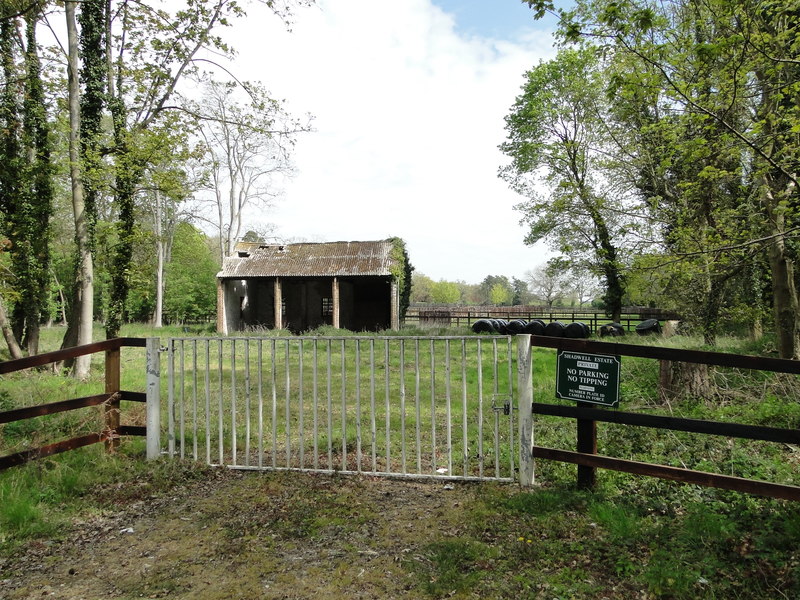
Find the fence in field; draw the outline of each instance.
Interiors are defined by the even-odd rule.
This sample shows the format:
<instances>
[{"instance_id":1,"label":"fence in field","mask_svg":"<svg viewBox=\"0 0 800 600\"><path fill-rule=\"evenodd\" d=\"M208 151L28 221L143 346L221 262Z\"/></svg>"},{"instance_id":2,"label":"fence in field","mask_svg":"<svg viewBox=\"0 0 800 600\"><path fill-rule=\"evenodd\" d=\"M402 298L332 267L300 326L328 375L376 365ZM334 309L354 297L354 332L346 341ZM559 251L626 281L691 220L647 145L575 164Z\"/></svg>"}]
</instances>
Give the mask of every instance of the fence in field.
<instances>
[{"instance_id":1,"label":"fence in field","mask_svg":"<svg viewBox=\"0 0 800 600\"><path fill-rule=\"evenodd\" d=\"M123 435L147 435L147 458L165 454L240 469L277 469L441 478L515 480L526 486L533 481L533 458L577 464L579 486L592 487L599 468L800 501L800 487L598 454L598 423L771 442L794 448L800 447L800 431L795 422L786 428L692 419L592 406L533 401L534 377L543 377L534 363L533 348L547 348L607 356L658 360L664 375L675 362L800 375L800 361L593 341L526 336L274 338L173 338L161 349L158 339L123 338L1 363L0 375L98 352L105 352L104 393L0 412L0 424L94 406L105 407L102 431L0 457L0 469L101 441L111 450ZM575 451L535 445L533 437L533 417L576 419ZM126 346L147 347L146 393L126 391L120 387L120 349ZM146 428L121 425L120 405L122 401L147 402ZM168 378L161 379L160 354L166 353ZM166 446L162 446L162 422L166 423Z\"/></svg>"},{"instance_id":2,"label":"fence in field","mask_svg":"<svg viewBox=\"0 0 800 600\"><path fill-rule=\"evenodd\" d=\"M540 319L546 322L561 321L566 323L575 322L583 322L594 332L601 326L611 321L603 311L560 308L552 308L532 306L479 306L463 307L448 305L424 305L418 304L409 306L404 318L404 324L413 324L435 326L469 327L478 319L522 319L527 320ZM680 317L672 311L634 307L624 309L619 323L627 330L633 331L638 324L647 319L676 320Z\"/></svg>"},{"instance_id":3,"label":"fence in field","mask_svg":"<svg viewBox=\"0 0 800 600\"><path fill-rule=\"evenodd\" d=\"M138 338L117 338L105 341L9 361L0 362L0 375L57 363L82 356L105 352L105 372L103 393L10 410L0 412L0 424L13 423L59 413L99 406L103 406L104 424L102 430L7 455L0 458L0 470L32 460L102 442L110 449L118 447L120 436L146 436L146 428L120 424L121 401L148 402L147 393L122 390L120 386L120 357L122 347L144 347L147 340ZM154 390L151 390L148 414L148 425L159 426L152 419L157 417L157 399L153 401ZM155 344L156 352L149 353L157 358L157 339L148 343ZM157 455L157 451L152 450L151 454Z\"/></svg>"},{"instance_id":4,"label":"fence in field","mask_svg":"<svg viewBox=\"0 0 800 600\"><path fill-rule=\"evenodd\" d=\"M179 338L168 341L167 453L239 469L300 470L401 476L510 480L515 479L514 380L516 373L514 346L510 337L386 337Z\"/></svg>"},{"instance_id":5,"label":"fence in field","mask_svg":"<svg viewBox=\"0 0 800 600\"><path fill-rule=\"evenodd\" d=\"M629 412L577 402L577 406L533 402L533 414L576 419L576 451L549 448L535 445L530 450L534 458L559 461L578 465L578 486L588 488L594 486L597 468L606 469L785 499L800 500L800 487L677 467L647 463L600 455L598 449L597 423L602 422L672 431L677 431L794 445L800 444L800 428L779 428ZM617 357L633 357L660 360L661 378L675 362L800 375L800 362L796 361L713 352L536 336L531 336L531 346Z\"/></svg>"}]
</instances>

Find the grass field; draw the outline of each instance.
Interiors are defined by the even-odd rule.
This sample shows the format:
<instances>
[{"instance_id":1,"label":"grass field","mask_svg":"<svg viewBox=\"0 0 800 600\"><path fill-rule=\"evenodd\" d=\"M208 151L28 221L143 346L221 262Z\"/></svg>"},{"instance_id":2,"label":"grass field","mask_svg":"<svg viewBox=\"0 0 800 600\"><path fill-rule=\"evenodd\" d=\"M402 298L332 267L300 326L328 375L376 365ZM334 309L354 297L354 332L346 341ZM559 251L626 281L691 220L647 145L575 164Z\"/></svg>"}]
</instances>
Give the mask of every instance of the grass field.
<instances>
[{"instance_id":1,"label":"grass field","mask_svg":"<svg viewBox=\"0 0 800 600\"><path fill-rule=\"evenodd\" d=\"M800 598L800 507L792 503L602 471L595 492L574 490L575 466L537 460L537 487L531 492L494 484L464 487L456 506L449 506L445 526L420 530L417 538L402 540L411 550L395 562L390 577L402 578L405 593L415 597L465 597L620 598L640 597L689 598ZM73 452L0 474L0 547L11 569L12 557L38 541L67 537L74 523L98 511L106 513L129 504L131 494L160 498L207 476L202 468L178 461L144 462L142 440L124 440L121 452L109 457L99 447ZM800 428L800 389L797 378L729 369L712 370L713 393L707 398L679 397L663 403L656 392L658 368L654 361L623 358L621 404L624 409L725 421ZM800 485L800 448L787 444L772 444L600 424L599 450L602 454ZM276 504L285 502L285 520L270 522L279 544L328 544L336 527L348 529L330 489L305 475L277 475L262 479L248 477L240 481L272 486ZM98 359L89 382L80 383L40 371L0 379L0 399L6 408L102 392L102 364ZM1 426L4 451L98 427L99 415L89 409L84 416L53 416L28 425ZM535 427L536 444L573 450L575 443L574 422L537 416ZM537 348L534 359L535 401L554 402L555 352ZM123 350L123 388L143 390L143 349ZM757 344L724 339L723 350L755 354L770 352L768 339ZM369 480L345 485L342 503L367 492ZM407 360L407 389L416 390L413 345ZM645 343L692 345L691 338L630 340ZM459 373L453 385L454 409L461 405ZM130 327L124 335L148 336L148 329ZM161 331L162 339L201 332ZM281 528L296 521L303 524L301 534ZM405 425L414 432L416 413L411 409ZM364 508L363 520L381 509L378 504ZM355 423L345 436L345 447L355 440ZM465 376L468 387L477 384L477 371ZM292 512L291 502L302 504L305 513ZM140 418L135 407L122 420ZM59 331L50 331L52 346L57 345ZM332 365L341 365L341 355L332 354ZM369 390L369 379L361 380L360 390ZM346 389L356 391L354 373ZM493 390L491 375L483 383ZM193 373L183 383L193 386Z\"/></svg>"}]
</instances>

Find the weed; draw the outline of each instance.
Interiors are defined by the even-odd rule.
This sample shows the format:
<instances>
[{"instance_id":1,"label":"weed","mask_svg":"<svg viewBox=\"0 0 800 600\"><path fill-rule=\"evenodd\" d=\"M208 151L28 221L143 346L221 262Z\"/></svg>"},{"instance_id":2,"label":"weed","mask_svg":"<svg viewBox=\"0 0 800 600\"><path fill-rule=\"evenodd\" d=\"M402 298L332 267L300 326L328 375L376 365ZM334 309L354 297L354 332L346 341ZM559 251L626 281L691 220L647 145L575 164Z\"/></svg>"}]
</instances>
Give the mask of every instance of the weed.
<instances>
[{"instance_id":1,"label":"weed","mask_svg":"<svg viewBox=\"0 0 800 600\"><path fill-rule=\"evenodd\" d=\"M492 549L479 542L467 539L456 538L431 543L425 548L423 556L425 560L415 563L424 591L434 597L445 597L464 592L470 589L482 578L484 569L488 568L494 553Z\"/></svg>"}]
</instances>

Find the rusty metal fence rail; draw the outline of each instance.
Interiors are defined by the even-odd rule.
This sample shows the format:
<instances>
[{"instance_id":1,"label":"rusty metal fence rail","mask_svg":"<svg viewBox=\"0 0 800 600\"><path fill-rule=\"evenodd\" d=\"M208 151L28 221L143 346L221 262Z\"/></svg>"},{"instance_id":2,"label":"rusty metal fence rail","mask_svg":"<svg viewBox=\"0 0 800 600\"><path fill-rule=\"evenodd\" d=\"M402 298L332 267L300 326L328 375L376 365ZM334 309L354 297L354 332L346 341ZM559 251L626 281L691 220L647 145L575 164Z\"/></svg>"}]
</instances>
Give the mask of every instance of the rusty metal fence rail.
<instances>
[{"instance_id":1,"label":"rusty metal fence rail","mask_svg":"<svg viewBox=\"0 0 800 600\"><path fill-rule=\"evenodd\" d=\"M262 470L294 470L477 480L515 480L516 440L514 410L515 348L511 337L384 337L175 338L168 341L167 454L237 469Z\"/></svg>"},{"instance_id":2,"label":"rusty metal fence rail","mask_svg":"<svg viewBox=\"0 0 800 600\"><path fill-rule=\"evenodd\" d=\"M22 407L0 412L0 424L13 423L60 413L98 406L103 406L103 425L101 430L16 452L0 457L0 470L38 459L101 442L110 450L117 447L121 436L144 436L149 433L146 427L121 424L121 401L127 401L147 403L148 424L152 440L148 440L148 457L153 458L158 455L158 396L152 392L137 392L120 389L120 356L122 347L147 347L148 365L157 371L158 349L157 340L138 338L117 338L99 342L8 361L0 362L0 375L48 365L81 356L104 353L105 363L104 392L81 398L73 398L32 406Z\"/></svg>"}]
</instances>

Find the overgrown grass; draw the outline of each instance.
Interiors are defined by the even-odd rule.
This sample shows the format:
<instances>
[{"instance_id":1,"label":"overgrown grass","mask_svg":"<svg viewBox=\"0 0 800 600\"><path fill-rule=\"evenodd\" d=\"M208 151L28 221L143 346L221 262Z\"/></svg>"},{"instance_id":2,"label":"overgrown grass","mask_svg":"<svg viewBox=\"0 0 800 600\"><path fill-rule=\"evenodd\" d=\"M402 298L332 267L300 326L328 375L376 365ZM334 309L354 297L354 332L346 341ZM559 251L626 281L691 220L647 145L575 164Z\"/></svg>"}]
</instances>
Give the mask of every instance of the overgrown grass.
<instances>
[{"instance_id":1,"label":"overgrown grass","mask_svg":"<svg viewBox=\"0 0 800 600\"><path fill-rule=\"evenodd\" d=\"M623 496L607 486L593 494L559 486L508 494L506 489L484 484L468 508L467 531L452 539L431 541L427 546L426 560L409 566L419 577L420 585L433 597L468 597L620 598L643 597L672 598L796 598L800 592L800 506L787 502L757 499L739 494L704 490L701 498L691 500L676 492L681 486L659 481L647 495Z\"/></svg>"},{"instance_id":2,"label":"overgrown grass","mask_svg":"<svg viewBox=\"0 0 800 600\"><path fill-rule=\"evenodd\" d=\"M574 490L575 466L538 460L536 490L525 491L483 483L470 501L457 507L462 525L456 534L419 540L418 559L404 561L404 568L415 575L417 591L431 597L461 597L630 598L644 593L657 598L800 598L800 505L600 470L598 489L592 493ZM176 461L144 462L142 440L124 440L121 453L107 456L101 447L83 449L0 473L0 551L6 555L28 539L59 537L74 519L129 503L202 475L204 470ZM713 395L707 398L679 397L664 403L656 391L658 363L623 357L621 409L790 428L800 428L800 388L796 377L730 369L712 369ZM800 447L790 446L599 424L601 454L799 485ZM349 493L310 490L307 500L265 524L282 537L312 543L336 529L355 527L371 514L349 511L355 500ZM97 359L87 383L39 370L0 379L0 410L98 393L103 387L102 359ZM3 453L43 440L56 438L99 427L99 414L89 410L86 417L61 416L1 426ZM537 416L535 427L536 444L568 449L575 448L574 421ZM554 401L555 351L537 348L534 359L536 401ZM123 350L123 387L133 390L143 390L143 349ZM769 355L771 345L721 339L723 350ZM174 328L157 332L161 337L211 335L210 330ZM702 347L697 340L628 339L632 342ZM148 328L133 325L122 331L127 336L146 336L154 333ZM355 424L344 431L346 448L358 442ZM125 407L123 422L142 418L136 407ZM45 343L56 348L61 331L45 332ZM466 373L467 385L476 385L477 371ZM369 381L362 372L361 390L369 390ZM315 333L321 337L343 333L324 330ZM399 368L398 356L390 357L391 368ZM414 415L410 414L405 426L413 430ZM232 522L230 536L242 534ZM333 354L333 364L340 364L341 355ZM335 448L342 443L341 437L331 441ZM355 389L351 373L347 390ZM413 373L406 384L414 390ZM194 385L191 373L183 384ZM416 362L412 350L407 364ZM281 410L285 400L278 389ZM393 428L401 425L394 415ZM307 378L306 391L314 384Z\"/></svg>"}]
</instances>

